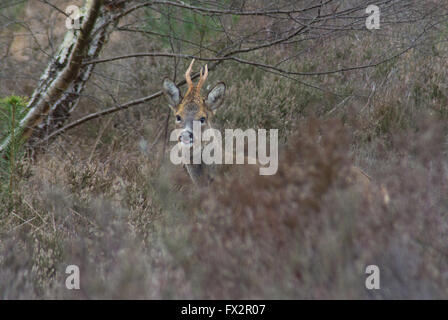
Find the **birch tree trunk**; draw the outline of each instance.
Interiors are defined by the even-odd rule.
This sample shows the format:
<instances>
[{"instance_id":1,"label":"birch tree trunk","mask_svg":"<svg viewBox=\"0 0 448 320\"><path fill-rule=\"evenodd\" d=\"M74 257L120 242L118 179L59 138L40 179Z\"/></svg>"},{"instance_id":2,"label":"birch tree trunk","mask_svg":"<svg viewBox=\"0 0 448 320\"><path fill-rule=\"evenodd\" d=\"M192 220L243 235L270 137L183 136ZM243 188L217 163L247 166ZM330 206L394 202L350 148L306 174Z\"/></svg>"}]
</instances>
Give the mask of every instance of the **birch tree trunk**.
<instances>
[{"instance_id":1,"label":"birch tree trunk","mask_svg":"<svg viewBox=\"0 0 448 320\"><path fill-rule=\"evenodd\" d=\"M71 113L77 106L80 96L96 64L83 65L83 61L96 58L107 41L113 26L118 20L114 15L114 11L103 5L103 0L86 0L85 4L80 13L80 29L68 29L66 34L57 54L51 61L41 77L37 86L25 110L26 114L21 121L13 136L10 133L0 146L0 153L5 156L11 145L17 141L28 141L31 148L35 140L51 133L62 125L69 117Z\"/></svg>"}]
</instances>

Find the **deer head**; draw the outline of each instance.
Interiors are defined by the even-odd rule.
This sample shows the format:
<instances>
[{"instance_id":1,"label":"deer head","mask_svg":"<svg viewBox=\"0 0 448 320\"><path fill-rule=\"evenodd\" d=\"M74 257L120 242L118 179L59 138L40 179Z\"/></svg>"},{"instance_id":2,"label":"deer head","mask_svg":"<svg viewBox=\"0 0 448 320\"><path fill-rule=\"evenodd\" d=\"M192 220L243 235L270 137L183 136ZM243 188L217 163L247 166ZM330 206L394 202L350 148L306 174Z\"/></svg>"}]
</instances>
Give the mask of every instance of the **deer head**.
<instances>
[{"instance_id":1,"label":"deer head","mask_svg":"<svg viewBox=\"0 0 448 320\"><path fill-rule=\"evenodd\" d=\"M210 90L205 99L201 95L201 89L208 75L208 71L207 64L200 72L200 78L196 87L191 80L191 73L194 61L194 58L185 74L185 77L188 87L184 98L180 90L173 81L167 78L163 79L163 91L170 107L174 113L176 126L180 131L178 139L185 147L192 147L194 142L193 129L193 122L196 121L200 122L202 130L207 127L211 127L211 120L215 112L222 102L224 98L226 87L222 81L216 85Z\"/></svg>"}]
</instances>

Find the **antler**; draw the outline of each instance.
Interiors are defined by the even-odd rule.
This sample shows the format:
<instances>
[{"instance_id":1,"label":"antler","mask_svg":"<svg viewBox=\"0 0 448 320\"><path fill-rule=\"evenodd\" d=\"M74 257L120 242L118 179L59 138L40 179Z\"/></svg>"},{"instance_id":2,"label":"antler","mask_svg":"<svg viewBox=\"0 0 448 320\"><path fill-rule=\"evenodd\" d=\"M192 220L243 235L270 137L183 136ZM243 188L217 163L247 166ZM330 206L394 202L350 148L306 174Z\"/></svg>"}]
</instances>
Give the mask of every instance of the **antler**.
<instances>
[{"instance_id":1,"label":"antler","mask_svg":"<svg viewBox=\"0 0 448 320\"><path fill-rule=\"evenodd\" d=\"M199 93L201 89L202 86L207 78L208 74L208 67L209 66L205 65L205 70L203 74L202 70L203 72L202 67L200 73L200 78L198 82L197 88L197 92Z\"/></svg>"},{"instance_id":2,"label":"antler","mask_svg":"<svg viewBox=\"0 0 448 320\"><path fill-rule=\"evenodd\" d=\"M193 84L191 78L191 73L192 67L194 63L195 59L193 59L185 74L185 78L188 86L188 91L190 91L193 86Z\"/></svg>"},{"instance_id":3,"label":"antler","mask_svg":"<svg viewBox=\"0 0 448 320\"><path fill-rule=\"evenodd\" d=\"M188 68L185 74L185 78L188 86L187 93L191 91L192 90L194 86L191 77L192 66L193 66L195 59L193 59ZM200 78L198 82L198 84L196 88L196 92L199 93L208 75L208 67L206 64L204 71L204 73L202 68L201 67L200 74Z\"/></svg>"}]
</instances>

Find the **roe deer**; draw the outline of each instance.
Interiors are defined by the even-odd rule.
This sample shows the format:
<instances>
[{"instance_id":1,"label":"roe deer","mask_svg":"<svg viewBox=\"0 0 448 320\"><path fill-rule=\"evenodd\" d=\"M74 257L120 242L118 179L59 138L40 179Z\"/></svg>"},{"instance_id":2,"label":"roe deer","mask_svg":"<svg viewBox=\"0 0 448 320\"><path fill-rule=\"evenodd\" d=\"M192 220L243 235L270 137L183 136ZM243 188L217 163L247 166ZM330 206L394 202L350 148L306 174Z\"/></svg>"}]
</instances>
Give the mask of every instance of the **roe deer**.
<instances>
[{"instance_id":1,"label":"roe deer","mask_svg":"<svg viewBox=\"0 0 448 320\"><path fill-rule=\"evenodd\" d=\"M193 126L194 121L200 122L202 131L207 127L211 129L211 120L216 110L222 103L225 95L226 87L223 82L219 82L210 90L205 99L201 96L201 89L208 75L208 69L207 64L200 72L200 78L197 85L194 85L191 79L191 74L194 58L185 74L185 77L188 87L187 91L183 97L180 90L173 81L167 78L163 79L163 91L170 107L173 112L175 117L176 127L181 130L178 139L181 144L186 148L192 148L194 143ZM208 183L213 179L209 171L204 163L194 164L191 160L189 164L185 164L188 173L194 183L200 185ZM193 160L193 153L191 157Z\"/></svg>"}]
</instances>

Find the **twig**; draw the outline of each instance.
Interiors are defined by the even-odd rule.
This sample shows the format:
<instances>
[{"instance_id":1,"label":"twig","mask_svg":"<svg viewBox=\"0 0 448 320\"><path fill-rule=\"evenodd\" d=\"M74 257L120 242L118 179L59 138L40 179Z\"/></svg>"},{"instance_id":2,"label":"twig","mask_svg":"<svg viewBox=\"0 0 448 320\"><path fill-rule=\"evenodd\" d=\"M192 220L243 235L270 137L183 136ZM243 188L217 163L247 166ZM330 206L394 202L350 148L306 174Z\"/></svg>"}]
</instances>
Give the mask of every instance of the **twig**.
<instances>
[{"instance_id":1,"label":"twig","mask_svg":"<svg viewBox=\"0 0 448 320\"><path fill-rule=\"evenodd\" d=\"M75 121L55 131L49 135L35 143L36 146L48 141L53 138L65 132L70 129L72 129L86 122L118 111L127 109L130 107L144 103L155 99L159 97L163 94L161 90L151 95L137 99L131 101L121 105L114 107L109 108L105 110L91 114L90 114ZM220 62L209 65L209 70L214 69ZM177 83L178 87L184 85L187 81L182 80ZM199 76L199 71L192 76L192 80Z\"/></svg>"}]
</instances>

